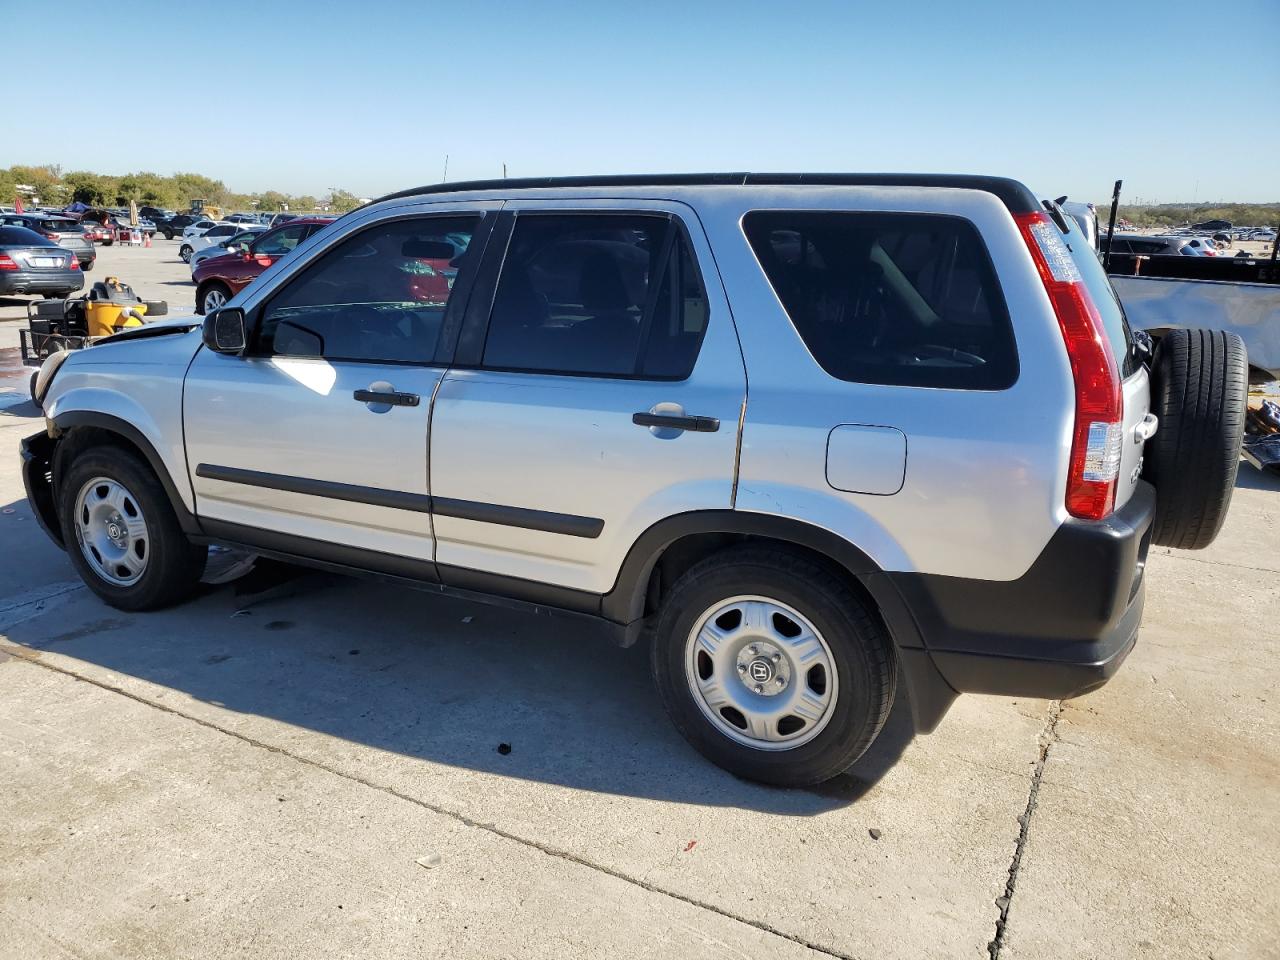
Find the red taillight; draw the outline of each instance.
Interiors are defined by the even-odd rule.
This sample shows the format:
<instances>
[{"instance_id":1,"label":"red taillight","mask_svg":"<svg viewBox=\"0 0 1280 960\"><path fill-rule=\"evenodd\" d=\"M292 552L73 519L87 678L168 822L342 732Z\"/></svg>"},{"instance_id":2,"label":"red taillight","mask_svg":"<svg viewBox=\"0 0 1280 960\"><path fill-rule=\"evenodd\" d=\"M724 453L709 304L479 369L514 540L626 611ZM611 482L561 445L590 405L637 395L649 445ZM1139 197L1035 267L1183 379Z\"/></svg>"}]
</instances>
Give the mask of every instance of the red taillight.
<instances>
[{"instance_id":1,"label":"red taillight","mask_svg":"<svg viewBox=\"0 0 1280 960\"><path fill-rule=\"evenodd\" d=\"M68 269L75 270L81 270L79 262L78 257L72 256L68 265Z\"/></svg>"},{"instance_id":2,"label":"red taillight","mask_svg":"<svg viewBox=\"0 0 1280 960\"><path fill-rule=\"evenodd\" d=\"M9 255L0 253L0 270L17 270L19 269L18 265Z\"/></svg>"},{"instance_id":3,"label":"red taillight","mask_svg":"<svg viewBox=\"0 0 1280 960\"><path fill-rule=\"evenodd\" d=\"M1113 508L1122 448L1123 401L1118 370L1101 317L1060 232L1050 217L1041 212L1014 215L1048 294L1061 329L1073 373L1076 404L1072 446L1065 505L1069 513L1083 519L1097 520L1107 515Z\"/></svg>"}]
</instances>

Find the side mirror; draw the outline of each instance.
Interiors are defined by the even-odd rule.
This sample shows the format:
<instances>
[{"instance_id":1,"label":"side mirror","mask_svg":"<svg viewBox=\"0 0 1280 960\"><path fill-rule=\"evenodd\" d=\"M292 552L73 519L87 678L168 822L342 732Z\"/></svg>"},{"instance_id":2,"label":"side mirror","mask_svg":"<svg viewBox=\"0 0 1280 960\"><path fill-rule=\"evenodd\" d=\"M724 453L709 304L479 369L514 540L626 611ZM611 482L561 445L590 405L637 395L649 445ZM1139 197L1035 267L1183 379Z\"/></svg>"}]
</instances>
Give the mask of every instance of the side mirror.
<instances>
[{"instance_id":1,"label":"side mirror","mask_svg":"<svg viewBox=\"0 0 1280 960\"><path fill-rule=\"evenodd\" d=\"M241 354L246 347L245 315L241 308L221 308L206 316L202 328L202 341L212 351L225 354Z\"/></svg>"}]
</instances>

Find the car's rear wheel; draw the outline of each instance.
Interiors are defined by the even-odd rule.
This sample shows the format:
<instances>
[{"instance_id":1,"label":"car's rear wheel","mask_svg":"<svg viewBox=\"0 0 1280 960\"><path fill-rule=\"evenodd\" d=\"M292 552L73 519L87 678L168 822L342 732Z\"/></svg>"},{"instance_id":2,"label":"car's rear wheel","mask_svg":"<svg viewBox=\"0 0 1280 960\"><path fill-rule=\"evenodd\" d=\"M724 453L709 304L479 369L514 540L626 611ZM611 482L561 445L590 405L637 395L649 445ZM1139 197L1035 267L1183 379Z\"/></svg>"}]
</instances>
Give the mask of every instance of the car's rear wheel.
<instances>
[{"instance_id":1,"label":"car's rear wheel","mask_svg":"<svg viewBox=\"0 0 1280 960\"><path fill-rule=\"evenodd\" d=\"M1246 348L1238 335L1215 330L1171 330L1160 339L1152 361L1151 409L1158 419L1157 432L1144 449L1144 477L1157 488L1157 507L1152 529L1153 543L1183 549L1202 549L1214 541L1227 515L1236 479L1246 414L1248 371Z\"/></svg>"},{"instance_id":2,"label":"car's rear wheel","mask_svg":"<svg viewBox=\"0 0 1280 960\"><path fill-rule=\"evenodd\" d=\"M57 482L60 493L59 517L68 555L86 585L110 605L126 610L145 610L166 606L188 597L196 587L206 562L207 547L192 545L183 533L162 485L150 468L132 453L116 446L93 447L78 454Z\"/></svg>"},{"instance_id":3,"label":"car's rear wheel","mask_svg":"<svg viewBox=\"0 0 1280 960\"><path fill-rule=\"evenodd\" d=\"M202 314L207 314L223 306L231 297L231 290L222 283L215 282L209 284L204 290L201 295L200 305Z\"/></svg>"},{"instance_id":4,"label":"car's rear wheel","mask_svg":"<svg viewBox=\"0 0 1280 960\"><path fill-rule=\"evenodd\" d=\"M173 240L174 236L174 232L171 230L164 230L163 234L166 240Z\"/></svg>"},{"instance_id":5,"label":"car's rear wheel","mask_svg":"<svg viewBox=\"0 0 1280 960\"><path fill-rule=\"evenodd\" d=\"M81 267L82 272L88 272L92 270L94 265L94 261L92 260L82 262Z\"/></svg>"},{"instance_id":6,"label":"car's rear wheel","mask_svg":"<svg viewBox=\"0 0 1280 960\"><path fill-rule=\"evenodd\" d=\"M675 725L691 744L713 762L741 777L786 786L811 785L831 778L851 766L875 740L889 713L896 685L896 661L884 627L848 585L823 566L782 549L742 548L715 555L697 564L681 577L664 600L654 637L652 667L659 694Z\"/></svg>"}]
</instances>

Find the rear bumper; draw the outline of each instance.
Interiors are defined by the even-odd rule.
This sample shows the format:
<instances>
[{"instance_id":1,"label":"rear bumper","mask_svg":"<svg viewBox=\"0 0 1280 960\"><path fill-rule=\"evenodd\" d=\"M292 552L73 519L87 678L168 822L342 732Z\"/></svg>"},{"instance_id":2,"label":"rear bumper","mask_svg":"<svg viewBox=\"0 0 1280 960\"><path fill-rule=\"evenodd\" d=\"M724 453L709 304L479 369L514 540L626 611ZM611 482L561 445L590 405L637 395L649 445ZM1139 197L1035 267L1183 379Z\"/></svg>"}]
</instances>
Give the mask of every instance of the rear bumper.
<instances>
[{"instance_id":1,"label":"rear bumper","mask_svg":"<svg viewBox=\"0 0 1280 960\"><path fill-rule=\"evenodd\" d=\"M82 274L78 271L62 271L52 274L46 271L0 271L0 293L46 293L69 292L80 289L84 286L84 278Z\"/></svg>"},{"instance_id":2,"label":"rear bumper","mask_svg":"<svg viewBox=\"0 0 1280 960\"><path fill-rule=\"evenodd\" d=\"M1033 566L1017 581L999 582L916 574L883 574L902 600L899 614L887 616L900 646L914 652L915 672L929 669L919 654L926 654L938 677L951 691L1059 699L1079 696L1101 686L1115 673L1136 642L1145 600L1145 566L1155 505L1155 488L1141 481L1127 504L1101 522L1068 521L1057 531Z\"/></svg>"}]
</instances>

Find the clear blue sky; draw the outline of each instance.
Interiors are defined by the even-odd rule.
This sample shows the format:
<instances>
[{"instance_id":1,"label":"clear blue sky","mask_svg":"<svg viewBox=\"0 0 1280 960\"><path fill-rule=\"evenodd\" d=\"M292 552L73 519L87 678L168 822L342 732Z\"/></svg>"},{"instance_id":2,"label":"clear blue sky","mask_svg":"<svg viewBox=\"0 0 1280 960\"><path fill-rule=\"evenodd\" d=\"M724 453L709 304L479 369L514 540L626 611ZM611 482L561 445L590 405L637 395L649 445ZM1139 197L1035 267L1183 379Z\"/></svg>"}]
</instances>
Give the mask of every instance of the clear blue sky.
<instances>
[{"instance_id":1,"label":"clear blue sky","mask_svg":"<svg viewBox=\"0 0 1280 960\"><path fill-rule=\"evenodd\" d=\"M234 190L322 193L334 185L364 196L439 180L449 154L449 180L509 175L721 170L862 170L982 172L1013 175L1046 192L1102 201L1115 177L1124 177L1129 200L1280 200L1280 0L1125 2L726 2L392 2L282 2L227 0L0 0L0 43L8 104L0 121L0 163L60 163L64 169L194 171L221 179Z\"/></svg>"}]
</instances>

